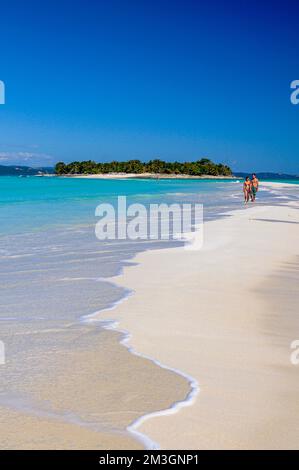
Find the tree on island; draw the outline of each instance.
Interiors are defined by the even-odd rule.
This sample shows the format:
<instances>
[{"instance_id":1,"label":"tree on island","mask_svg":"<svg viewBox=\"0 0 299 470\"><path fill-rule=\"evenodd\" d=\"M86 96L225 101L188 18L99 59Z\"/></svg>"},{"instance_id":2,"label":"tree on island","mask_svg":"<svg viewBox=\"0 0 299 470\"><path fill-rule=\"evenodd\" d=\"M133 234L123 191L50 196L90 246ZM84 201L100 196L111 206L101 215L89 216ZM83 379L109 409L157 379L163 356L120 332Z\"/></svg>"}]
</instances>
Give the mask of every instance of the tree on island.
<instances>
[{"instance_id":1,"label":"tree on island","mask_svg":"<svg viewBox=\"0 0 299 470\"><path fill-rule=\"evenodd\" d=\"M157 158L148 162L142 162L137 159L126 161L114 161L102 163L98 163L91 160L79 162L77 161L67 164L63 162L56 163L55 172L58 175L104 174L111 173L128 173L139 174L143 173L166 174L198 176L231 176L232 172L229 166L221 164L217 164L206 158L201 159L193 162L166 162Z\"/></svg>"}]
</instances>

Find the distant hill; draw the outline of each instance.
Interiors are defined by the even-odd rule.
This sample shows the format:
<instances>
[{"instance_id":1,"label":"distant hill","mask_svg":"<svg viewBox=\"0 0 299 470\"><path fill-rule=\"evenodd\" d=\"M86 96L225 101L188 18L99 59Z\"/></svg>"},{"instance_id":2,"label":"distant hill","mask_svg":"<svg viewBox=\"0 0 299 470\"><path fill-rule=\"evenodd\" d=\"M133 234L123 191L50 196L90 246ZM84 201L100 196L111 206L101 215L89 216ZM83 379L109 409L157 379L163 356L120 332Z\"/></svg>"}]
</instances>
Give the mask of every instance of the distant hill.
<instances>
[{"instance_id":1,"label":"distant hill","mask_svg":"<svg viewBox=\"0 0 299 470\"><path fill-rule=\"evenodd\" d=\"M12 166L0 165L0 176L32 176L40 174L52 174L54 173L54 169L49 167L45 167L35 168L24 166Z\"/></svg>"},{"instance_id":2,"label":"distant hill","mask_svg":"<svg viewBox=\"0 0 299 470\"><path fill-rule=\"evenodd\" d=\"M292 179L298 179L299 181L299 175L293 175L280 173L264 172L255 173L259 179L281 179L279 180L287 179L285 180ZM244 178L247 176L251 176L252 173L237 172L233 172L234 176Z\"/></svg>"}]
</instances>

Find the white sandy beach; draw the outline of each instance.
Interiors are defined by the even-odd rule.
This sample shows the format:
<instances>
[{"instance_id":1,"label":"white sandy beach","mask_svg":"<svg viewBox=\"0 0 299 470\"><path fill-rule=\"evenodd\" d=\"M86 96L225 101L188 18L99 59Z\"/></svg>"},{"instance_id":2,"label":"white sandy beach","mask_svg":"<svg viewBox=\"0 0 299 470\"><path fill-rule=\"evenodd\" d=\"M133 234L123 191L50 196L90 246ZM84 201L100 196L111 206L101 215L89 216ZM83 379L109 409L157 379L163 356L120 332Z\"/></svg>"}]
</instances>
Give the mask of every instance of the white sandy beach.
<instances>
[{"instance_id":1,"label":"white sandy beach","mask_svg":"<svg viewBox=\"0 0 299 470\"><path fill-rule=\"evenodd\" d=\"M76 178L81 179L144 179L203 179L209 179L213 180L224 179L224 180L231 179L238 179L234 176L216 176L210 175L200 176L196 176L184 174L174 174L152 173L123 173L119 172L117 173L111 173L89 174L72 174L60 175L60 177Z\"/></svg>"},{"instance_id":2,"label":"white sandy beach","mask_svg":"<svg viewBox=\"0 0 299 470\"><path fill-rule=\"evenodd\" d=\"M273 207L261 205L257 202L218 220L206 223L204 229L204 245L201 251L191 252L179 248L141 253L137 258L138 266L126 268L123 276L114 279L118 283L132 289L136 292L113 311L101 312L100 319L112 318L119 320L119 327L133 334L129 344L137 351L190 376L199 383L199 391L193 404L183 407L174 414L148 418L137 428L165 449L227 449L298 448L299 430L299 369L290 362L290 342L299 338L298 291L298 270L299 202ZM283 185L270 184L274 188L279 188L283 196Z\"/></svg>"}]
</instances>

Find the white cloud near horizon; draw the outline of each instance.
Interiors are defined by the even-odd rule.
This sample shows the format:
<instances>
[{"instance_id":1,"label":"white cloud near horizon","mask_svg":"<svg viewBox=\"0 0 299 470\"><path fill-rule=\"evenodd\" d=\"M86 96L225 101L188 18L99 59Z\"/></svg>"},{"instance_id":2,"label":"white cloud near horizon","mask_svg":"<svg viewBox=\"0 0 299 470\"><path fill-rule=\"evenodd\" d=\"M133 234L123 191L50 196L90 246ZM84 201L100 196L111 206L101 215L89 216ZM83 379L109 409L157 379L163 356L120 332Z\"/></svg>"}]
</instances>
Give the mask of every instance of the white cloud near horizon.
<instances>
[{"instance_id":1,"label":"white cloud near horizon","mask_svg":"<svg viewBox=\"0 0 299 470\"><path fill-rule=\"evenodd\" d=\"M2 151L0 154L0 163L5 163L13 165L40 165L38 166L53 165L53 156L43 153L18 151L20 152L10 152Z\"/></svg>"}]
</instances>

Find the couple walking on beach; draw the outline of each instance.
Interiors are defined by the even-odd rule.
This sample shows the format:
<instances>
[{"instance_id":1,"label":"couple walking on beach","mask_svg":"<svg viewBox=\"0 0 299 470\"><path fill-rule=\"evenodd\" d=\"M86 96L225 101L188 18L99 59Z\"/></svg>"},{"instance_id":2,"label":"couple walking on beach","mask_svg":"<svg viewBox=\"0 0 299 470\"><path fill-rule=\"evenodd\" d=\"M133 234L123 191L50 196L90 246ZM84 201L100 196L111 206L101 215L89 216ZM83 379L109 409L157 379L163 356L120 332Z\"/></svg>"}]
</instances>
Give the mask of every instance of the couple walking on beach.
<instances>
[{"instance_id":1,"label":"couple walking on beach","mask_svg":"<svg viewBox=\"0 0 299 470\"><path fill-rule=\"evenodd\" d=\"M249 176L248 175L245 179L243 187L244 199L246 205L249 201L250 198L253 203L255 201L257 190L258 192L259 185L259 181L255 174L252 174L252 178L251 181Z\"/></svg>"}]
</instances>

